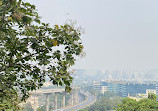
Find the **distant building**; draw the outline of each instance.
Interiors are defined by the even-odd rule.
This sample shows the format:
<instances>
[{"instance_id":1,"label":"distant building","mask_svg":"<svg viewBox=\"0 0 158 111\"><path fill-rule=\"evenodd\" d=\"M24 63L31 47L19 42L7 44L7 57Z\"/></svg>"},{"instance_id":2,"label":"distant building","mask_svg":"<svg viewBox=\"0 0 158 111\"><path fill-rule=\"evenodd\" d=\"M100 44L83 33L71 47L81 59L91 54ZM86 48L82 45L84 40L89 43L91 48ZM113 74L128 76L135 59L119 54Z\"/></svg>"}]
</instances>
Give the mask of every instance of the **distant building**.
<instances>
[{"instance_id":1,"label":"distant building","mask_svg":"<svg viewBox=\"0 0 158 111\"><path fill-rule=\"evenodd\" d=\"M158 85L156 88L156 93L158 96Z\"/></svg>"},{"instance_id":2,"label":"distant building","mask_svg":"<svg viewBox=\"0 0 158 111\"><path fill-rule=\"evenodd\" d=\"M104 86L108 87L107 88L106 92L107 91L114 92L115 93L119 96L124 97L126 97L126 83L118 81L110 81L104 82L106 81L101 81L101 85ZM104 93L105 93L105 92L104 91Z\"/></svg>"},{"instance_id":3,"label":"distant building","mask_svg":"<svg viewBox=\"0 0 158 111\"><path fill-rule=\"evenodd\" d=\"M150 93L156 94L156 89L147 89L146 92L147 95Z\"/></svg>"},{"instance_id":4,"label":"distant building","mask_svg":"<svg viewBox=\"0 0 158 111\"><path fill-rule=\"evenodd\" d=\"M93 82L93 87L94 89L99 91L104 94L107 91L113 92L117 94L118 96L123 97L127 97L129 93L132 96L136 96L138 94L145 94L146 92L146 90L151 92L154 91L156 91L157 86L155 85L157 84L150 84L142 83L144 84L138 83L130 83L118 81L97 81ZM157 92L153 92L155 93Z\"/></svg>"},{"instance_id":5,"label":"distant building","mask_svg":"<svg viewBox=\"0 0 158 111\"><path fill-rule=\"evenodd\" d=\"M142 98L137 97L133 97L128 95L128 98L138 101L142 99Z\"/></svg>"},{"instance_id":6,"label":"distant building","mask_svg":"<svg viewBox=\"0 0 158 111\"><path fill-rule=\"evenodd\" d=\"M137 101L139 101L139 100L144 98L148 98L148 95L151 93L156 94L156 90L154 89L146 89L146 94L138 94L137 97L135 97L129 96L129 93L128 96L128 97Z\"/></svg>"},{"instance_id":7,"label":"distant building","mask_svg":"<svg viewBox=\"0 0 158 111\"><path fill-rule=\"evenodd\" d=\"M53 84L49 81L47 82L46 82L42 85L45 87L53 86Z\"/></svg>"},{"instance_id":8,"label":"distant building","mask_svg":"<svg viewBox=\"0 0 158 111\"><path fill-rule=\"evenodd\" d=\"M101 90L101 86L100 81L93 81L93 89L98 90L96 91L100 91Z\"/></svg>"},{"instance_id":9,"label":"distant building","mask_svg":"<svg viewBox=\"0 0 158 111\"><path fill-rule=\"evenodd\" d=\"M103 94L108 90L107 87L108 86L101 86L101 93Z\"/></svg>"},{"instance_id":10,"label":"distant building","mask_svg":"<svg viewBox=\"0 0 158 111\"><path fill-rule=\"evenodd\" d=\"M157 88L156 84L150 84L142 83L144 84L138 83L127 83L126 86L127 94L129 94L133 96L135 96L137 94L145 94L147 89L152 89L156 90L156 86Z\"/></svg>"}]
</instances>

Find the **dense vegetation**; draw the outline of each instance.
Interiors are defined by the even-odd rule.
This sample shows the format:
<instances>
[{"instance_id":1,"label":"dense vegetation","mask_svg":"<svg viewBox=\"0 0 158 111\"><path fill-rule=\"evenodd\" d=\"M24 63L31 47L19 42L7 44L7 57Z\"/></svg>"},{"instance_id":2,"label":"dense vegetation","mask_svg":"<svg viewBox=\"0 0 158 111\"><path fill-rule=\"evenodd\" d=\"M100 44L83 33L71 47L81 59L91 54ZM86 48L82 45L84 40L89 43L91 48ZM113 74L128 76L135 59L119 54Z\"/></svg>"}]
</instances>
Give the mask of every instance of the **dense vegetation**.
<instances>
[{"instance_id":1,"label":"dense vegetation","mask_svg":"<svg viewBox=\"0 0 158 111\"><path fill-rule=\"evenodd\" d=\"M149 94L148 98L139 100L139 101L134 100L129 98L125 98L122 102L122 104L118 105L117 110L118 111L158 111L158 102L156 100L156 95L152 94Z\"/></svg>"},{"instance_id":2,"label":"dense vegetation","mask_svg":"<svg viewBox=\"0 0 158 111\"><path fill-rule=\"evenodd\" d=\"M36 10L35 5L31 5L31 4L22 0L0 0L0 110L13 110L17 111L21 109L18 107L19 101L19 94L20 96L20 100L24 101L29 95L29 91L35 90L41 87L45 81L46 75L54 85L58 85L65 86L66 91L71 91L71 85L73 78L69 72L69 67L73 65L75 61L75 58L81 54L83 47L80 38L81 32L79 28L75 28L73 24L55 25L52 27L47 23L43 23Z\"/></svg>"}]
</instances>

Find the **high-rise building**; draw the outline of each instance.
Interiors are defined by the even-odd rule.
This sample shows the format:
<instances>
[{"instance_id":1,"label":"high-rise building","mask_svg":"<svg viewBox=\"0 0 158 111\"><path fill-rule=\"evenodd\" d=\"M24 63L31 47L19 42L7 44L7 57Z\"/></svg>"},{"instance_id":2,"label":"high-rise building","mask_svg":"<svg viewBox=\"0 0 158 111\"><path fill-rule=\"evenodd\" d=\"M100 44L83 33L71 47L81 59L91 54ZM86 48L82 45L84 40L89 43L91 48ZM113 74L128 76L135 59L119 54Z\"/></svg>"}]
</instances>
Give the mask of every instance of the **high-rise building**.
<instances>
[{"instance_id":1,"label":"high-rise building","mask_svg":"<svg viewBox=\"0 0 158 111\"><path fill-rule=\"evenodd\" d=\"M137 94L145 94L146 93L146 89L156 89L156 84L150 84L142 83L144 84L136 83L126 83L126 88L127 94L129 94L133 96L135 96Z\"/></svg>"},{"instance_id":2,"label":"high-rise building","mask_svg":"<svg viewBox=\"0 0 158 111\"><path fill-rule=\"evenodd\" d=\"M101 81L101 85L104 86L108 87L107 88L106 92L107 91L114 92L115 93L119 96L124 97L126 97L126 83L118 81L106 81L108 82L104 81Z\"/></svg>"},{"instance_id":3,"label":"high-rise building","mask_svg":"<svg viewBox=\"0 0 158 111\"><path fill-rule=\"evenodd\" d=\"M129 93L132 96L134 96L138 94L145 94L147 89L155 90L158 89L156 84L151 84L141 83L143 84L139 83L130 83L118 81L104 81L96 82L97 81L93 82L93 88L96 90L100 90L100 92L104 94L107 91L116 93L118 96L123 97L127 97Z\"/></svg>"}]
</instances>

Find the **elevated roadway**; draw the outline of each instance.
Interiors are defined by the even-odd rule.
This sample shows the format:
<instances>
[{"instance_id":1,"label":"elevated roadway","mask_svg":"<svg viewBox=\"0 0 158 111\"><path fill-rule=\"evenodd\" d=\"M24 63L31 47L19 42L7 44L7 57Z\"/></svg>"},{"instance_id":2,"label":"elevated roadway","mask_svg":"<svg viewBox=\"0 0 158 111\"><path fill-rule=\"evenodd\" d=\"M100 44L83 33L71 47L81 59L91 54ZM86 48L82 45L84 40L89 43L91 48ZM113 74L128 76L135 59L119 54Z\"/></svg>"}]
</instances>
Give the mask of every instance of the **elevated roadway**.
<instances>
[{"instance_id":1,"label":"elevated roadway","mask_svg":"<svg viewBox=\"0 0 158 111\"><path fill-rule=\"evenodd\" d=\"M29 93L34 94L47 94L56 93L60 93L65 92L65 91L64 87L63 89L45 89L35 90Z\"/></svg>"},{"instance_id":2,"label":"elevated roadway","mask_svg":"<svg viewBox=\"0 0 158 111\"><path fill-rule=\"evenodd\" d=\"M95 103L96 101L96 97L92 95L88 92L82 92L82 91L80 92L86 96L86 99L82 102L73 106L64 108L63 111L76 111L87 107ZM61 111L61 110L60 109L60 111Z\"/></svg>"}]
</instances>

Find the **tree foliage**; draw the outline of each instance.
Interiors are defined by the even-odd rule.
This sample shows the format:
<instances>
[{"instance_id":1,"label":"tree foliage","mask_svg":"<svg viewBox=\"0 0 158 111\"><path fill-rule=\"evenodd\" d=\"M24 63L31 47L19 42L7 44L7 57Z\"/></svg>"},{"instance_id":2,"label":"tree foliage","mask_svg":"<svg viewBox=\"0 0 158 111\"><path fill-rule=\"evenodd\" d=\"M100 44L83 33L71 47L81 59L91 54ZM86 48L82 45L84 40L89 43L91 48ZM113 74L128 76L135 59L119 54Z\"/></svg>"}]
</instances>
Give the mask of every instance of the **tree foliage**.
<instances>
[{"instance_id":1,"label":"tree foliage","mask_svg":"<svg viewBox=\"0 0 158 111\"><path fill-rule=\"evenodd\" d=\"M18 104L19 104L19 102L16 90L8 89L4 89L3 92L0 92L0 111L16 111L21 110L21 109Z\"/></svg>"},{"instance_id":2,"label":"tree foliage","mask_svg":"<svg viewBox=\"0 0 158 111\"><path fill-rule=\"evenodd\" d=\"M133 100L135 99L125 98L122 102L122 104L118 105L117 110L118 111L158 111L158 102L157 102L155 97L157 96L153 94L152 93L149 97L149 98L138 100L140 101Z\"/></svg>"},{"instance_id":3,"label":"tree foliage","mask_svg":"<svg viewBox=\"0 0 158 111\"><path fill-rule=\"evenodd\" d=\"M21 0L0 0L0 92L0 96L2 96L6 89L13 91L16 93L15 89L19 90L21 94L22 100L24 100L28 97L29 91L34 90L41 87L45 81L45 77L49 77L54 85L58 85L65 86L66 91L70 91L71 89L70 85L73 79L69 73L69 67L73 65L76 59L75 58L81 54L83 47L80 39L81 31L77 28L72 25L67 24L61 25L54 25L52 28L49 24L41 22L40 18L36 10L35 6ZM9 94L5 96L9 96Z\"/></svg>"},{"instance_id":4,"label":"tree foliage","mask_svg":"<svg viewBox=\"0 0 158 111\"><path fill-rule=\"evenodd\" d=\"M156 100L157 96L155 94L151 93L149 93L148 96L149 99L157 101Z\"/></svg>"},{"instance_id":5,"label":"tree foliage","mask_svg":"<svg viewBox=\"0 0 158 111\"><path fill-rule=\"evenodd\" d=\"M121 103L121 98L117 97L116 98L112 98L102 97L101 100L96 102L92 105L91 106L81 110L79 111L103 111L112 110L112 109L117 107L117 105Z\"/></svg>"}]
</instances>

